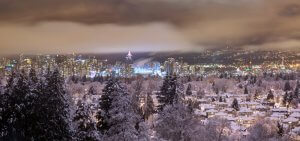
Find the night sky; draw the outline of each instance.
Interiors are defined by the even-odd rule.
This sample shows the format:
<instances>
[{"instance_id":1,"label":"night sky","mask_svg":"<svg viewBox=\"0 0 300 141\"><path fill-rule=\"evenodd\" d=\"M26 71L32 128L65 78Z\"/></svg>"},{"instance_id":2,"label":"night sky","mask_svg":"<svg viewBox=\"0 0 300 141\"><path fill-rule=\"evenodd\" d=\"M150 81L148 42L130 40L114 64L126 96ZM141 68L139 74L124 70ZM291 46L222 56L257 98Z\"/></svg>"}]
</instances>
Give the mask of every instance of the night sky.
<instances>
[{"instance_id":1,"label":"night sky","mask_svg":"<svg viewBox=\"0 0 300 141\"><path fill-rule=\"evenodd\" d=\"M231 49L240 48L255 50L260 49L264 50L281 49L285 50L290 49L300 49L300 0L0 0L0 54L33 53L100 53L121 52L130 50L134 52L185 51L201 51L205 49L230 47Z\"/></svg>"}]
</instances>

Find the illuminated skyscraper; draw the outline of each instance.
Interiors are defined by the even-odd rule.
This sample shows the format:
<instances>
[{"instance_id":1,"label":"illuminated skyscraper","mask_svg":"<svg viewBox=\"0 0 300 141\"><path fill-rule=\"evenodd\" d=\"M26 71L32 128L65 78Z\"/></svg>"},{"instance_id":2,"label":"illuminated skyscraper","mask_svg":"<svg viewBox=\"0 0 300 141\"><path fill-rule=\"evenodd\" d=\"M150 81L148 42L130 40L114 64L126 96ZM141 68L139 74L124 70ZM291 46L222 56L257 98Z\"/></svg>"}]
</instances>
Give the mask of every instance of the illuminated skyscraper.
<instances>
[{"instance_id":1,"label":"illuminated skyscraper","mask_svg":"<svg viewBox=\"0 0 300 141\"><path fill-rule=\"evenodd\" d=\"M129 51L126 57L125 69L124 76L127 77L131 77L133 72L132 63L133 65L132 55L130 51Z\"/></svg>"},{"instance_id":2,"label":"illuminated skyscraper","mask_svg":"<svg viewBox=\"0 0 300 141\"><path fill-rule=\"evenodd\" d=\"M173 58L168 58L166 62L165 60L164 67L165 71L167 75L171 75L175 73L175 69L174 71L176 64L175 59Z\"/></svg>"}]
</instances>

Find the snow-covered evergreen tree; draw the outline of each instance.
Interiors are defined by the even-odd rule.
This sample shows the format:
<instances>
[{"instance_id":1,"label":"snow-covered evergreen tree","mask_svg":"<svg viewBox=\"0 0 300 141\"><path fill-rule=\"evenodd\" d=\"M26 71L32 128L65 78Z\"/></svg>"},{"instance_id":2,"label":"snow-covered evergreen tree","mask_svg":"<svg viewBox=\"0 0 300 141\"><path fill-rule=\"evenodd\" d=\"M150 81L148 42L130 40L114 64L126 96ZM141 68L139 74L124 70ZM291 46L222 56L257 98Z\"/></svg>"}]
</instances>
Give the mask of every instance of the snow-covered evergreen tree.
<instances>
[{"instance_id":1,"label":"snow-covered evergreen tree","mask_svg":"<svg viewBox=\"0 0 300 141\"><path fill-rule=\"evenodd\" d=\"M231 107L237 111L239 111L240 108L239 107L238 100L236 99L234 99L232 103Z\"/></svg>"},{"instance_id":2,"label":"snow-covered evergreen tree","mask_svg":"<svg viewBox=\"0 0 300 141\"><path fill-rule=\"evenodd\" d=\"M155 130L159 137L164 139L173 141L180 140L191 140L192 136L194 136L194 132L195 132L197 127L200 125L196 119L194 118L193 113L192 107L191 105L187 106L185 105L183 100L184 98L184 94L183 90L180 90L180 84L176 83L177 87L178 87L175 91L172 101L172 103L166 103L166 104L163 108L163 110L159 112L155 125Z\"/></svg>"},{"instance_id":3,"label":"snow-covered evergreen tree","mask_svg":"<svg viewBox=\"0 0 300 141\"><path fill-rule=\"evenodd\" d=\"M8 99L11 93L11 89L14 84L14 82L16 75L13 71L11 75L10 74L8 81L7 79L7 84L4 89L5 93L4 91L3 94L1 90L0 99L1 97L0 104L0 140L4 140L4 136L5 138L8 134L8 124L10 116L8 112L6 111L10 110L8 108Z\"/></svg>"},{"instance_id":4,"label":"snow-covered evergreen tree","mask_svg":"<svg viewBox=\"0 0 300 141\"><path fill-rule=\"evenodd\" d=\"M37 89L39 93L38 99L36 104L37 104L35 112L39 114L36 118L37 125L38 125L35 129L37 133L36 140L71 140L71 132L69 122L70 122L69 109L69 104L66 98L66 94L64 86L64 80L59 73L59 69L55 69L53 72L48 71L44 79L40 80Z\"/></svg>"},{"instance_id":5,"label":"snow-covered evergreen tree","mask_svg":"<svg viewBox=\"0 0 300 141\"><path fill-rule=\"evenodd\" d=\"M4 110L6 101L3 93L3 87L0 87L0 141L3 135L4 137L4 133L6 130L4 128L4 123L3 118L4 120L4 113L5 115Z\"/></svg>"},{"instance_id":6,"label":"snow-covered evergreen tree","mask_svg":"<svg viewBox=\"0 0 300 141\"><path fill-rule=\"evenodd\" d=\"M245 86L244 93L244 94L248 94L248 90L247 86Z\"/></svg>"},{"instance_id":7,"label":"snow-covered evergreen tree","mask_svg":"<svg viewBox=\"0 0 300 141\"><path fill-rule=\"evenodd\" d=\"M117 79L110 79L103 90L103 94L100 100L100 110L97 114L98 123L97 125L98 129L103 135L105 140L137 140L141 137L140 135L145 128L140 128L142 122L142 118L138 113L135 106L136 106L133 99L133 96L129 94L125 88L121 86Z\"/></svg>"},{"instance_id":8,"label":"snow-covered evergreen tree","mask_svg":"<svg viewBox=\"0 0 300 141\"><path fill-rule=\"evenodd\" d=\"M284 91L290 91L292 89L290 85L290 83L291 82L287 81L284 86Z\"/></svg>"},{"instance_id":9,"label":"snow-covered evergreen tree","mask_svg":"<svg viewBox=\"0 0 300 141\"><path fill-rule=\"evenodd\" d=\"M288 102L288 98L289 98L288 92L285 92L284 96L283 97L282 104L285 106L287 106Z\"/></svg>"},{"instance_id":10,"label":"snow-covered evergreen tree","mask_svg":"<svg viewBox=\"0 0 300 141\"><path fill-rule=\"evenodd\" d=\"M140 105L140 101L144 96L145 98L145 94L143 92L143 79L141 78L137 78L137 79L132 85L133 90L132 91L132 99L134 106L134 110L141 116L143 116L143 112L141 107Z\"/></svg>"},{"instance_id":11,"label":"snow-covered evergreen tree","mask_svg":"<svg viewBox=\"0 0 300 141\"><path fill-rule=\"evenodd\" d=\"M36 70L33 68L31 68L29 74L29 82L31 86L31 88L35 87L37 85L38 81L38 77L36 73ZM32 86L33 85L35 86Z\"/></svg>"},{"instance_id":12,"label":"snow-covered evergreen tree","mask_svg":"<svg viewBox=\"0 0 300 141\"><path fill-rule=\"evenodd\" d=\"M111 105L111 108L109 109L109 113L111 117L108 122L111 126L108 131L106 135L107 139L110 140L127 140L125 141L137 140L139 136L139 124L141 120L141 117L136 113L132 98L132 96L128 94L126 90L123 89L125 88L119 87L118 90L113 93L112 92L113 97Z\"/></svg>"},{"instance_id":13,"label":"snow-covered evergreen tree","mask_svg":"<svg viewBox=\"0 0 300 141\"><path fill-rule=\"evenodd\" d=\"M29 92L25 98L27 104L26 108L27 106L28 113L26 117L27 119L27 125L26 125L28 129L27 136L28 136L27 139L33 139L39 134L36 134L40 131L35 130L39 123L36 120L40 113L39 114L36 110L40 105L37 104L38 98L40 94L40 93L37 88L39 80L35 70L36 69L32 68L31 69L29 73L28 78Z\"/></svg>"},{"instance_id":14,"label":"snow-covered evergreen tree","mask_svg":"<svg viewBox=\"0 0 300 141\"><path fill-rule=\"evenodd\" d=\"M1 134L0 139L4 140L9 138L11 135L13 131L12 122L13 122L12 115L14 111L11 106L13 103L10 102L11 98L10 98L13 94L13 87L15 86L15 82L17 78L17 74L14 72L12 72L7 81L7 84L5 88L4 89L4 94L1 95L1 103L0 101L1 106L0 115L1 119L0 120L0 128Z\"/></svg>"},{"instance_id":15,"label":"snow-covered evergreen tree","mask_svg":"<svg viewBox=\"0 0 300 141\"><path fill-rule=\"evenodd\" d=\"M295 99L299 99L299 89L300 87L297 85L294 91L294 97Z\"/></svg>"},{"instance_id":16,"label":"snow-covered evergreen tree","mask_svg":"<svg viewBox=\"0 0 300 141\"><path fill-rule=\"evenodd\" d=\"M258 90L256 90L253 97L255 101L256 100L257 100L259 96Z\"/></svg>"},{"instance_id":17,"label":"snow-covered evergreen tree","mask_svg":"<svg viewBox=\"0 0 300 141\"><path fill-rule=\"evenodd\" d=\"M2 132L6 139L29 140L33 139L37 136L36 132L37 120L37 115L41 113L36 113L35 108L40 105L36 105L37 93L36 89L37 77L34 70L32 69L29 74L29 76L22 70L17 73L13 73L8 82L4 95L2 95L3 100L1 113L4 115L1 119L0 124L2 124L0 128L6 130L6 133Z\"/></svg>"},{"instance_id":18,"label":"snow-covered evergreen tree","mask_svg":"<svg viewBox=\"0 0 300 141\"><path fill-rule=\"evenodd\" d=\"M272 91L273 90L269 90L269 92L267 96L267 100L271 102L274 101L274 95Z\"/></svg>"},{"instance_id":19,"label":"snow-covered evergreen tree","mask_svg":"<svg viewBox=\"0 0 300 141\"><path fill-rule=\"evenodd\" d=\"M191 84L188 84L186 92L186 95L190 95L188 96L192 95L192 89L191 91L192 87Z\"/></svg>"},{"instance_id":20,"label":"snow-covered evergreen tree","mask_svg":"<svg viewBox=\"0 0 300 141\"><path fill-rule=\"evenodd\" d=\"M81 101L78 101L77 105L77 109L75 113L75 115L73 119L73 122L75 122L76 128L75 136L76 140L81 141L95 141L99 140L99 136L97 131L95 122L92 120L91 116L91 112L88 106L88 105Z\"/></svg>"},{"instance_id":21,"label":"snow-covered evergreen tree","mask_svg":"<svg viewBox=\"0 0 300 141\"><path fill-rule=\"evenodd\" d=\"M277 124L278 132L277 132L279 136L283 136L284 134L284 130L283 125L278 122Z\"/></svg>"},{"instance_id":22,"label":"snow-covered evergreen tree","mask_svg":"<svg viewBox=\"0 0 300 141\"><path fill-rule=\"evenodd\" d=\"M30 139L30 135L26 134L29 132L28 126L28 121L29 123L31 119L27 118L30 114L32 108L30 107L31 103L29 99L30 90L28 82L28 78L24 71L20 72L22 73L17 73L15 78L11 78L10 82L8 82L12 84L8 84L5 91L5 95L7 99L6 103L4 107L5 118L4 119L6 123L7 131L7 137L11 139L22 140Z\"/></svg>"},{"instance_id":23,"label":"snow-covered evergreen tree","mask_svg":"<svg viewBox=\"0 0 300 141\"><path fill-rule=\"evenodd\" d=\"M98 120L97 127L100 132L104 134L104 133L108 131L111 125L110 124L108 120L111 118L109 111L111 108L112 100L113 100L115 95L113 94L117 92L120 86L119 82L114 78L112 78L107 81L106 85L102 91L102 94L99 102L99 106L100 110L98 112L96 116L97 120Z\"/></svg>"},{"instance_id":24,"label":"snow-covered evergreen tree","mask_svg":"<svg viewBox=\"0 0 300 141\"><path fill-rule=\"evenodd\" d=\"M223 102L223 101L222 97L219 97L219 102Z\"/></svg>"},{"instance_id":25,"label":"snow-covered evergreen tree","mask_svg":"<svg viewBox=\"0 0 300 141\"><path fill-rule=\"evenodd\" d=\"M166 76L164 80L163 85L162 85L160 93L157 96L157 98L159 103L158 110L161 111L162 111L165 106L171 104L173 104L174 100L174 98L176 95L177 77L175 75L173 76Z\"/></svg>"},{"instance_id":26,"label":"snow-covered evergreen tree","mask_svg":"<svg viewBox=\"0 0 300 141\"><path fill-rule=\"evenodd\" d=\"M88 91L88 95L97 95L97 92L95 88L93 87L95 86L91 86Z\"/></svg>"},{"instance_id":27,"label":"snow-covered evergreen tree","mask_svg":"<svg viewBox=\"0 0 300 141\"><path fill-rule=\"evenodd\" d=\"M185 91L184 91L185 89L184 84L182 79L178 79L176 82L176 92L174 98L173 103L178 102L183 102L185 99Z\"/></svg>"},{"instance_id":28,"label":"snow-covered evergreen tree","mask_svg":"<svg viewBox=\"0 0 300 141\"><path fill-rule=\"evenodd\" d=\"M146 100L145 98L145 103L143 109L144 113L143 111L144 115L143 113L144 117L143 117L146 121L155 111L155 106L152 98L150 94L151 93L147 93Z\"/></svg>"}]
</instances>

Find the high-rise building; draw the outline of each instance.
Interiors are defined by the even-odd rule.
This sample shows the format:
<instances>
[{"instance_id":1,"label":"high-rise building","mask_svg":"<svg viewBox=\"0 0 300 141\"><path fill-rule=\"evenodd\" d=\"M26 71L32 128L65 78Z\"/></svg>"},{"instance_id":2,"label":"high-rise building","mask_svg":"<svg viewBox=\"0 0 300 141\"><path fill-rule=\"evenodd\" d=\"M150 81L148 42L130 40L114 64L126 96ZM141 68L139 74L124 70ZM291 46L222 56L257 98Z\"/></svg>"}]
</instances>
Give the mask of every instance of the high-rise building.
<instances>
[{"instance_id":1,"label":"high-rise building","mask_svg":"<svg viewBox=\"0 0 300 141\"><path fill-rule=\"evenodd\" d=\"M130 51L129 51L126 57L125 67L124 76L127 77L131 77L134 70L132 65L133 63L132 55Z\"/></svg>"},{"instance_id":2,"label":"high-rise building","mask_svg":"<svg viewBox=\"0 0 300 141\"><path fill-rule=\"evenodd\" d=\"M171 75L175 73L175 69L174 71L175 67L175 63L176 63L174 58L168 58L166 62L165 60L164 67L164 69L167 75Z\"/></svg>"}]
</instances>

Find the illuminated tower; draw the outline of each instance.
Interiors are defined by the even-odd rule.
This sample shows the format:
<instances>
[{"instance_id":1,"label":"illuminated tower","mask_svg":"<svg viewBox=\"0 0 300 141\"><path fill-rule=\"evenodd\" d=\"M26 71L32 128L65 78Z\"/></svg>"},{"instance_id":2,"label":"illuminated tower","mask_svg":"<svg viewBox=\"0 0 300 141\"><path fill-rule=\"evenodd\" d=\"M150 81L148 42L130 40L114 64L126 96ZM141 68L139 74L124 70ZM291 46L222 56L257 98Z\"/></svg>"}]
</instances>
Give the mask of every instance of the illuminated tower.
<instances>
[{"instance_id":1,"label":"illuminated tower","mask_svg":"<svg viewBox=\"0 0 300 141\"><path fill-rule=\"evenodd\" d=\"M127 62L128 61L131 61L132 59L132 55L130 51L129 51L126 57Z\"/></svg>"}]
</instances>

